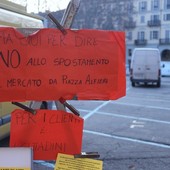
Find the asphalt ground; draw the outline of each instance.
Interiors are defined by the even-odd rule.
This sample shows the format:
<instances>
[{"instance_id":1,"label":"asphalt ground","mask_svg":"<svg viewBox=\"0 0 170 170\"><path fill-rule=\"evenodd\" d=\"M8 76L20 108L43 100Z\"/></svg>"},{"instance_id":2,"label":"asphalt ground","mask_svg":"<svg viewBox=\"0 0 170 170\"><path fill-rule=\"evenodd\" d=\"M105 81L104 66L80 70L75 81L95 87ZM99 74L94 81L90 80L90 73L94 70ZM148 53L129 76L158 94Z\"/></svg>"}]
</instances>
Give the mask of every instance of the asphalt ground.
<instances>
[{"instance_id":1,"label":"asphalt ground","mask_svg":"<svg viewBox=\"0 0 170 170\"><path fill-rule=\"evenodd\" d=\"M158 88L152 85L144 86L143 84L136 87L131 87L131 83L129 82L129 78L127 75L127 83L126 96L115 101L67 101L79 110L85 121L83 135L83 144L82 151L89 152L97 152L101 155L99 159L103 161L103 170L170 170L170 96L170 77L163 77L161 88ZM49 170L54 169L55 161L34 161L34 170Z\"/></svg>"}]
</instances>

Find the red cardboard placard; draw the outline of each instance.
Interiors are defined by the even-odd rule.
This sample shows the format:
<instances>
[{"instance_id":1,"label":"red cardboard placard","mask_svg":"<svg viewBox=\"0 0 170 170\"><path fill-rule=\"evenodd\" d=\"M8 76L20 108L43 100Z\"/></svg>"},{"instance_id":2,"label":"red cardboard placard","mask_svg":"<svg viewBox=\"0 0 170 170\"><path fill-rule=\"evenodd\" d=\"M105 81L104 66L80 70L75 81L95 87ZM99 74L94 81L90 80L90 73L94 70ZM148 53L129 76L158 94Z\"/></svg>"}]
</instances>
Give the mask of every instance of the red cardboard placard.
<instances>
[{"instance_id":1,"label":"red cardboard placard","mask_svg":"<svg viewBox=\"0 0 170 170\"><path fill-rule=\"evenodd\" d=\"M26 37L13 28L0 28L0 66L1 70L0 75L0 92L1 96L0 101L36 100L57 100L61 97L63 97L67 100L76 97L83 100L94 99L115 100L125 95L126 88L125 69L125 36L124 32L119 32L95 30L80 30L76 31L68 30L66 35L64 35L57 29L41 29L35 33Z\"/></svg>"},{"instance_id":2,"label":"red cardboard placard","mask_svg":"<svg viewBox=\"0 0 170 170\"><path fill-rule=\"evenodd\" d=\"M82 141L83 125L83 119L73 114L62 111L50 110L38 110L35 116L31 113L18 109L12 112L11 122L10 139L10 147L33 147L34 155L34 160L56 160L57 155L58 153L73 154L80 154L81 152Z\"/></svg>"}]
</instances>

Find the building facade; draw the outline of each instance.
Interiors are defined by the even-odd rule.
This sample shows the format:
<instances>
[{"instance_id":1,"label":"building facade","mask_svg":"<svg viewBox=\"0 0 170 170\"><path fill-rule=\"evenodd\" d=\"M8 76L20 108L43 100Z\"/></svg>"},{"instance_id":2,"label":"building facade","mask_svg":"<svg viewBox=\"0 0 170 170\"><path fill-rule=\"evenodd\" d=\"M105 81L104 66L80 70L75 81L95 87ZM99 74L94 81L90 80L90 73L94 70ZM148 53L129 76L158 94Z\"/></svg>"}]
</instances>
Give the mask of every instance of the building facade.
<instances>
[{"instance_id":1,"label":"building facade","mask_svg":"<svg viewBox=\"0 0 170 170\"><path fill-rule=\"evenodd\" d=\"M170 0L134 0L133 3L134 10L133 17L132 21L129 22L125 24L126 34L126 50L127 62L130 62L132 53L134 48L150 47L157 48L160 50L162 60L170 58Z\"/></svg>"}]
</instances>

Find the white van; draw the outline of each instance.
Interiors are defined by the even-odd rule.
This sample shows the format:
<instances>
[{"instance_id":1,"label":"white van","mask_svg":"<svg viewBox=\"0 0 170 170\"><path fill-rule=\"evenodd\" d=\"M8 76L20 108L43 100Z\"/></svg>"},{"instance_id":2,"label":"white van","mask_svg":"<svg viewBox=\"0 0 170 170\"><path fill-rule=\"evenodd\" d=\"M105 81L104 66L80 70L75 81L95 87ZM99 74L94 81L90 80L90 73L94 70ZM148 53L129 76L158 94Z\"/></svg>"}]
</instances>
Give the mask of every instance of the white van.
<instances>
[{"instance_id":1,"label":"white van","mask_svg":"<svg viewBox=\"0 0 170 170\"><path fill-rule=\"evenodd\" d=\"M135 48L133 52L131 61L130 70L130 79L133 87L136 84L144 83L146 85L149 83L156 83L157 87L160 87L161 85L161 64L160 53L158 49L154 48Z\"/></svg>"}]
</instances>

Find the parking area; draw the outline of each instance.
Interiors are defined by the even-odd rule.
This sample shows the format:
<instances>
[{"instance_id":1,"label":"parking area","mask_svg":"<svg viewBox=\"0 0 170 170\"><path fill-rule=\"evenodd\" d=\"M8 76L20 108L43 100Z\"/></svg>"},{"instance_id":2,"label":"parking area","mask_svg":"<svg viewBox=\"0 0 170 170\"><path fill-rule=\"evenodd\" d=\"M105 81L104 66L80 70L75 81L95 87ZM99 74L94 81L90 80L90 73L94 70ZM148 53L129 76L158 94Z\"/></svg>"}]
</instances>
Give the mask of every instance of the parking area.
<instances>
[{"instance_id":1,"label":"parking area","mask_svg":"<svg viewBox=\"0 0 170 170\"><path fill-rule=\"evenodd\" d=\"M100 154L100 158L103 162L103 170L137 170L141 169L144 170L152 169L157 170L168 170L170 166L170 90L170 77L162 77L162 86L159 88L151 85L147 86L142 85L135 87L131 87L131 83L129 82L129 78L127 75L127 83L126 96L118 100L112 101L67 101L80 111L81 115L84 119L83 144L82 151L87 152L97 152ZM54 169L55 161L34 161L34 170L49 170Z\"/></svg>"}]
</instances>

